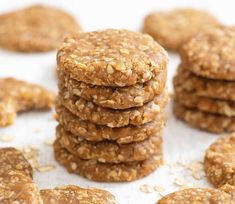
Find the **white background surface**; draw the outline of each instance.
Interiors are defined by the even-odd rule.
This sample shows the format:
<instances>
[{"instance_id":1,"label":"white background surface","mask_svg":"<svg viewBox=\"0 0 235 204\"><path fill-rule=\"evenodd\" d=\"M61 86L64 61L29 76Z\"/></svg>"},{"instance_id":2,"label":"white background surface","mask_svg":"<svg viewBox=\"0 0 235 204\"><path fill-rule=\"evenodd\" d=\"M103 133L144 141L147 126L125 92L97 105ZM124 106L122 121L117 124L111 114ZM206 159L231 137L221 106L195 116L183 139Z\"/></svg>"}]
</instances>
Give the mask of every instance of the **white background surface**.
<instances>
[{"instance_id":1,"label":"white background surface","mask_svg":"<svg viewBox=\"0 0 235 204\"><path fill-rule=\"evenodd\" d=\"M118 183L114 184L106 183L98 183L92 182L75 175L68 174L63 168L56 164L53 158L52 148L44 145L45 138L54 138L56 122L52 118L52 113L31 112L19 115L14 125L7 128L0 128L0 135L11 135L15 137L14 141L10 143L6 143L0 142L0 146L10 146L23 147L32 144L40 148L40 162L43 164L53 163L57 166L56 170L48 173L35 173L35 180L40 188L52 188L58 185L74 184L86 187L97 187L106 189L112 192L122 204L154 204L159 197L157 192L147 194L140 191L139 188L143 184L163 186L166 190L164 194L171 192L178 189L173 183L175 178L180 178L194 183L200 187L205 187L209 186L205 179L198 181L193 179L187 171L183 171L179 168L172 173L168 166L163 166L154 173L147 177L138 181L129 183ZM27 5L39 2L60 7L74 15L79 21L85 31L108 28L124 28L134 30L140 30L144 16L150 11L167 9L179 7L194 7L208 9L218 17L223 23L230 24L235 24L234 4L232 0L146 0L120 0L116 1L106 0L56 0L52 1L44 0L39 1L27 0L0 0L0 12L4 12ZM184 123L177 121L171 113L171 105L168 106L168 119L164 134L164 154L166 163L173 163L177 161L184 161L188 162L193 161L203 160L204 151L218 136L206 133L189 128ZM40 54L22 54L0 50L0 77L12 76L32 82L41 84L56 92L55 59L55 52L44 53ZM169 75L168 84L171 90L171 80L179 61L178 55L170 55ZM39 133L34 132L37 129L41 129Z\"/></svg>"}]
</instances>

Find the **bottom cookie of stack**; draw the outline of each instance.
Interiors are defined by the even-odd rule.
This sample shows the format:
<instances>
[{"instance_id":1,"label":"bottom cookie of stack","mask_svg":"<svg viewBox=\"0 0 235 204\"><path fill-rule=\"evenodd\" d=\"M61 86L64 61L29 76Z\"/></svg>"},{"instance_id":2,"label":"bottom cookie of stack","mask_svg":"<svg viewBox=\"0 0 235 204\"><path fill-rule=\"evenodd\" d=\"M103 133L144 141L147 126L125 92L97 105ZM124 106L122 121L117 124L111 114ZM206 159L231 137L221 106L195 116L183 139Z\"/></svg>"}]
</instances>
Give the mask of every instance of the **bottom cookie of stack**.
<instances>
[{"instance_id":1,"label":"bottom cookie of stack","mask_svg":"<svg viewBox=\"0 0 235 204\"><path fill-rule=\"evenodd\" d=\"M101 162L96 160L90 159L84 159L66 149L62 142L60 137L57 137L56 142L55 140L54 147L55 159L62 165L71 173L75 173L79 175L83 176L91 180L103 182L111 182L132 181L141 178L148 175L161 165L163 162L162 151L161 147L162 145L160 141L156 151L145 160L128 162L112 163Z\"/></svg>"}]
</instances>

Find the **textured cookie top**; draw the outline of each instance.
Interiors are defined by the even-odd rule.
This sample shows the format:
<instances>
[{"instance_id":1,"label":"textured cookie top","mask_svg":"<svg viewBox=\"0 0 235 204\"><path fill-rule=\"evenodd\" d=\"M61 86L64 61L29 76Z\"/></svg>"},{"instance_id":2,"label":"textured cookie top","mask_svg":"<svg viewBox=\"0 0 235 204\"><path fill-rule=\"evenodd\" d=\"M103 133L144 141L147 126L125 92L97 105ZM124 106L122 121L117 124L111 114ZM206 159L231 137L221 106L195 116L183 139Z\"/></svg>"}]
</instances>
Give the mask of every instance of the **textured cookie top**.
<instances>
[{"instance_id":1,"label":"textured cookie top","mask_svg":"<svg viewBox=\"0 0 235 204\"><path fill-rule=\"evenodd\" d=\"M188 69L196 74L209 78L216 79L235 80L235 28L233 27L219 27L221 28L207 29L206 31L199 33L193 37L182 47L181 54L182 61L183 61Z\"/></svg>"},{"instance_id":2,"label":"textured cookie top","mask_svg":"<svg viewBox=\"0 0 235 204\"><path fill-rule=\"evenodd\" d=\"M18 171L8 171L1 175L0 176L0 203L3 204L42 204L42 202L38 189L36 185L32 180L31 178L24 174Z\"/></svg>"},{"instance_id":3,"label":"textured cookie top","mask_svg":"<svg viewBox=\"0 0 235 204\"><path fill-rule=\"evenodd\" d=\"M111 30L98 31L71 35L65 39L58 52L57 59L58 69L70 74L76 80L91 84L107 86L127 86L135 84L139 82L144 82L150 80L152 77L157 75L160 70L166 69L168 59L167 54L162 47L149 36L138 33L125 30Z\"/></svg>"},{"instance_id":4,"label":"textured cookie top","mask_svg":"<svg viewBox=\"0 0 235 204\"><path fill-rule=\"evenodd\" d=\"M61 10L55 8L38 5L33 6L29 7L2 15L0 17L0 47L12 50L27 52L46 51L51 50L57 48L62 41L65 35L72 32L76 32L80 30L79 26L74 18L65 12Z\"/></svg>"},{"instance_id":5,"label":"textured cookie top","mask_svg":"<svg viewBox=\"0 0 235 204\"><path fill-rule=\"evenodd\" d=\"M235 136L233 133L232 135L225 137L222 138L218 140L213 144L212 144L206 152L204 164L205 164L205 170L207 177L214 186L219 187L225 184L230 184L234 186L235 184Z\"/></svg>"},{"instance_id":6,"label":"textured cookie top","mask_svg":"<svg viewBox=\"0 0 235 204\"><path fill-rule=\"evenodd\" d=\"M0 148L0 175L4 174L6 172L11 170L14 171L18 171L26 175L27 176L32 177L33 171L31 166L28 162L24 157L22 153L16 149L14 148L10 148L10 147L8 148Z\"/></svg>"},{"instance_id":7,"label":"textured cookie top","mask_svg":"<svg viewBox=\"0 0 235 204\"><path fill-rule=\"evenodd\" d=\"M155 204L159 204L207 204L233 204L235 203L232 191L231 194L218 190L211 189L195 188L190 188L192 189L188 189L177 191L168 195L164 197Z\"/></svg>"},{"instance_id":8,"label":"textured cookie top","mask_svg":"<svg viewBox=\"0 0 235 204\"><path fill-rule=\"evenodd\" d=\"M58 187L54 189L49 189L41 190L40 193L43 200L43 203L48 204L54 203L57 204L63 204L67 203L72 204L78 204L76 203L86 204L90 203L95 204L118 204L118 202L116 201L114 196L110 193L104 190L96 189L93 188L89 189L84 189L77 186L71 186L73 185L70 186Z\"/></svg>"},{"instance_id":9,"label":"textured cookie top","mask_svg":"<svg viewBox=\"0 0 235 204\"><path fill-rule=\"evenodd\" d=\"M176 9L171 11L161 12L155 12L150 14L145 18L143 31L149 34L159 42L164 47L171 50L176 51L180 48L183 42L189 38L189 37L208 25L217 25L218 23L216 19L208 13L204 11L191 9Z\"/></svg>"}]
</instances>

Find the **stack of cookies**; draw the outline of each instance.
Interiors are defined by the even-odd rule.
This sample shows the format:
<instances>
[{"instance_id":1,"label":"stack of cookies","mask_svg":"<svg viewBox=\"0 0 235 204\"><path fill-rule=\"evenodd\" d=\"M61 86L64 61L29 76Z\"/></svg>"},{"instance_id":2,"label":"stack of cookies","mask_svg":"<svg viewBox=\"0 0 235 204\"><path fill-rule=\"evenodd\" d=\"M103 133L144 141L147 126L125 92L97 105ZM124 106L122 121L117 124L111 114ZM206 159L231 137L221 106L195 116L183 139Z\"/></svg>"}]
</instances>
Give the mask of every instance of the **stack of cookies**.
<instances>
[{"instance_id":1,"label":"stack of cookies","mask_svg":"<svg viewBox=\"0 0 235 204\"><path fill-rule=\"evenodd\" d=\"M92 180L109 182L114 181L131 181L147 175L156 169L162 162L162 131L164 124L163 110L168 100L168 94L165 87L167 75L167 55L163 48L149 36L124 30L107 30L101 31L75 34L67 37L58 52L57 57L59 84L59 93L56 111L60 125L56 129L57 138L54 144L55 159L67 168L69 172L76 173Z\"/></svg>"},{"instance_id":2,"label":"stack of cookies","mask_svg":"<svg viewBox=\"0 0 235 204\"><path fill-rule=\"evenodd\" d=\"M190 39L182 48L181 53L182 62L174 79L175 97L174 112L177 117L184 120L192 126L212 132L220 133L225 131L230 132L235 131L235 51L235 29L230 27L220 27L200 33Z\"/></svg>"}]
</instances>

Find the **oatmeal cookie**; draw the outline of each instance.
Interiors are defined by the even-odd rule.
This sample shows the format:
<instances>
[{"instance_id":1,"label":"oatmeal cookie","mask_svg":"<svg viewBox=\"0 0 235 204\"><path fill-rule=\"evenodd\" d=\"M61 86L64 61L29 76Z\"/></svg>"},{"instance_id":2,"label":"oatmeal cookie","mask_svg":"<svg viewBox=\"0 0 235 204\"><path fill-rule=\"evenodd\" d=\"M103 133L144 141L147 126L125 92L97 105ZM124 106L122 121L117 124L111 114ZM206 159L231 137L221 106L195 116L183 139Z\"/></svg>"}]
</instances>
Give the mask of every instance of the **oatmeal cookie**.
<instances>
[{"instance_id":1,"label":"oatmeal cookie","mask_svg":"<svg viewBox=\"0 0 235 204\"><path fill-rule=\"evenodd\" d=\"M158 115L153 121L139 126L129 125L123 127L115 128L111 128L107 126L101 125L97 125L91 122L82 120L78 117L73 114L61 105L57 105L56 110L57 114L57 118L60 124L68 131L75 135L78 135L83 138L89 141L100 142L98 141L107 140L114 141L120 144L124 144L134 142L142 141L150 137L160 133L163 128L165 123L165 119L162 113Z\"/></svg>"},{"instance_id":2,"label":"oatmeal cookie","mask_svg":"<svg viewBox=\"0 0 235 204\"><path fill-rule=\"evenodd\" d=\"M154 97L154 100L140 107L133 108L122 110L117 110L106 108L100 107L89 101L87 101L77 96L71 95L65 88L63 89L60 88L58 99L59 103L66 107L69 111L76 115L81 119L90 121L99 125L105 125L109 127L122 127L130 124L133 125L141 125L154 120L157 115L161 114L168 101L168 93L166 90L162 95Z\"/></svg>"},{"instance_id":3,"label":"oatmeal cookie","mask_svg":"<svg viewBox=\"0 0 235 204\"><path fill-rule=\"evenodd\" d=\"M25 174L18 171L8 171L3 174L0 175L0 203L3 204L14 204L18 203L27 204L42 204L42 201L40 197L40 194L36 185L29 176L25 175Z\"/></svg>"},{"instance_id":4,"label":"oatmeal cookie","mask_svg":"<svg viewBox=\"0 0 235 204\"><path fill-rule=\"evenodd\" d=\"M180 91L176 89L175 92L174 96L174 100L178 103L186 107L191 108L195 108L201 111L207 112L208 113L212 113L224 115L229 117L234 116L235 116L235 102L233 101L228 101L217 99L213 99L205 97L200 97L195 95L194 92Z\"/></svg>"},{"instance_id":5,"label":"oatmeal cookie","mask_svg":"<svg viewBox=\"0 0 235 204\"><path fill-rule=\"evenodd\" d=\"M14 148L8 147L10 148L0 148L0 176L9 171L15 171L20 172L25 175L32 178L33 176L33 170L31 166L20 151Z\"/></svg>"},{"instance_id":6,"label":"oatmeal cookie","mask_svg":"<svg viewBox=\"0 0 235 204\"><path fill-rule=\"evenodd\" d=\"M12 78L2 78L0 81L0 88L1 86L0 93L0 127L9 125L13 123L16 116L16 113L33 109L48 109L53 107L55 102L55 95L39 85L27 83L27 82L19 80Z\"/></svg>"},{"instance_id":7,"label":"oatmeal cookie","mask_svg":"<svg viewBox=\"0 0 235 204\"><path fill-rule=\"evenodd\" d=\"M233 192L224 192L223 189L216 189L196 188L188 188L190 189L186 189L177 191L165 196L159 200L156 204L206 204L233 204L235 203L234 196L234 190L233 188Z\"/></svg>"},{"instance_id":8,"label":"oatmeal cookie","mask_svg":"<svg viewBox=\"0 0 235 204\"><path fill-rule=\"evenodd\" d=\"M72 204L101 204L118 204L118 203L113 195L107 191L99 189L91 188L87 189L81 188L77 186L71 185L67 186L56 187L55 189L44 189L40 191L40 194L43 200L43 204L63 204L67 203Z\"/></svg>"},{"instance_id":9,"label":"oatmeal cookie","mask_svg":"<svg viewBox=\"0 0 235 204\"><path fill-rule=\"evenodd\" d=\"M181 65L180 66L175 77L174 78L174 88L178 91L182 91L180 90L191 92L195 95L201 97L205 97L224 100L235 101L235 82L231 81L210 79L198 76L189 71Z\"/></svg>"},{"instance_id":10,"label":"oatmeal cookie","mask_svg":"<svg viewBox=\"0 0 235 204\"><path fill-rule=\"evenodd\" d=\"M113 87L97 86L90 84L88 84L74 80L63 72L58 72L60 82L63 86L67 88L69 92L82 98L86 100L91 101L97 105L104 107L115 109L124 109L141 106L148 102L150 102L156 95L160 95L163 91L166 85L167 73L166 69L160 72L157 76L148 81L144 83L139 83L131 86L123 87Z\"/></svg>"},{"instance_id":11,"label":"oatmeal cookie","mask_svg":"<svg viewBox=\"0 0 235 204\"><path fill-rule=\"evenodd\" d=\"M73 135L69 132L65 131L62 126L57 126L56 133L57 138L61 145L65 148L70 152L80 158L86 160L93 160L98 161L102 163L113 163L130 162L147 160L155 154L161 154L162 139L161 135L157 135L150 137L150 138L140 142L125 144L121 145L117 143L108 141L94 142L90 142L78 136Z\"/></svg>"},{"instance_id":12,"label":"oatmeal cookie","mask_svg":"<svg viewBox=\"0 0 235 204\"><path fill-rule=\"evenodd\" d=\"M199 33L193 37L186 43L184 45L181 50L181 55L182 61L186 68L190 71L198 75L208 78L213 79L228 80L235 81L235 56L234 52L235 46L235 27L222 27L212 29L208 29L205 31Z\"/></svg>"},{"instance_id":13,"label":"oatmeal cookie","mask_svg":"<svg viewBox=\"0 0 235 204\"><path fill-rule=\"evenodd\" d=\"M215 26L219 23L213 16L205 11L192 9L188 8L184 8L182 9L176 9L171 11L161 12L155 12L150 14L146 17L144 21L143 32L150 35L156 40L164 47L172 51L178 51L184 42L190 37L199 31L203 29L208 26Z\"/></svg>"},{"instance_id":14,"label":"oatmeal cookie","mask_svg":"<svg viewBox=\"0 0 235 204\"><path fill-rule=\"evenodd\" d=\"M216 187L220 187L225 184L229 184L235 186L235 165L234 161L235 155L235 134L232 134L232 135L224 137L219 139L209 147L207 151L206 151L204 163L206 175L210 182Z\"/></svg>"},{"instance_id":15,"label":"oatmeal cookie","mask_svg":"<svg viewBox=\"0 0 235 204\"><path fill-rule=\"evenodd\" d=\"M153 156L149 159L141 162L133 162L116 164L106 163L101 163L97 161L80 159L74 155L70 153L60 144L57 139L54 144L55 159L62 165L71 173L75 173L82 176L86 177L90 180L102 182L112 182L131 181L139 179L150 174L161 165L162 165L163 161L162 157L162 153Z\"/></svg>"},{"instance_id":16,"label":"oatmeal cookie","mask_svg":"<svg viewBox=\"0 0 235 204\"><path fill-rule=\"evenodd\" d=\"M174 102L174 105L173 110L176 117L185 121L191 126L197 128L205 130L211 132L216 133L231 132L235 131L235 117L229 117L221 115L213 114L208 113L194 109L187 108L181 105Z\"/></svg>"},{"instance_id":17,"label":"oatmeal cookie","mask_svg":"<svg viewBox=\"0 0 235 204\"><path fill-rule=\"evenodd\" d=\"M57 63L58 69L68 74L75 79L90 84L96 85L120 87L133 85L137 83L143 83L149 80L158 74L162 70L166 69L168 58L167 54L163 48L149 36L140 33L124 30L119 30L109 29L107 30L75 34L66 37L57 54Z\"/></svg>"},{"instance_id":18,"label":"oatmeal cookie","mask_svg":"<svg viewBox=\"0 0 235 204\"><path fill-rule=\"evenodd\" d=\"M74 18L68 14L61 10L55 8L39 5L35 5L23 9L12 12L6 14L0 15L0 47L11 50L25 52L39 52L52 50L57 48L62 41L65 35L69 33L76 32L80 31L80 27Z\"/></svg>"}]
</instances>

